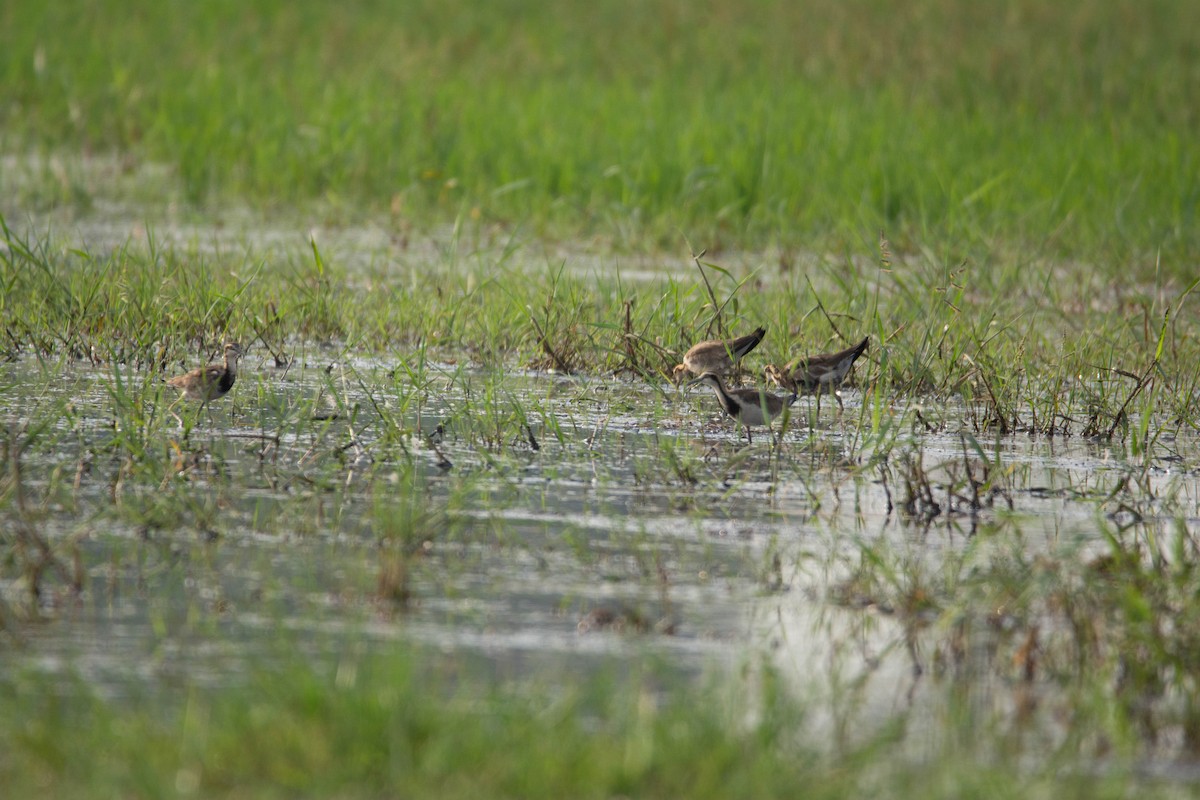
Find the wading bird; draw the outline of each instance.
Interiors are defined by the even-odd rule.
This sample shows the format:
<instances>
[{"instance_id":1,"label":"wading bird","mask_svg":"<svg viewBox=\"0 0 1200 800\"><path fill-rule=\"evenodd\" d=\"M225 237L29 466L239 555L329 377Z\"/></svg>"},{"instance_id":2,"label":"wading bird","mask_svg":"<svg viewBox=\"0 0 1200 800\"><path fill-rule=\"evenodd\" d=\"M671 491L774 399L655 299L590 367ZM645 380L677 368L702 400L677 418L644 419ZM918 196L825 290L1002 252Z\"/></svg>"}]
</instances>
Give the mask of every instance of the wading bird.
<instances>
[{"instance_id":1,"label":"wading bird","mask_svg":"<svg viewBox=\"0 0 1200 800\"><path fill-rule=\"evenodd\" d=\"M866 337L858 344L838 352L797 358L782 369L770 364L765 367L765 376L779 387L792 392L806 391L817 395L819 412L820 395L825 392L833 393L841 409L842 401L836 390L844 381L856 360L867 350L870 337Z\"/></svg>"},{"instance_id":2,"label":"wading bird","mask_svg":"<svg viewBox=\"0 0 1200 800\"><path fill-rule=\"evenodd\" d=\"M711 340L698 343L690 348L683 357L683 362L674 367L672 377L677 384L690 373L697 375L712 373L722 375L732 370L740 359L755 348L764 339L766 332L766 327L760 327L750 334L729 340Z\"/></svg>"},{"instance_id":3,"label":"wading bird","mask_svg":"<svg viewBox=\"0 0 1200 800\"><path fill-rule=\"evenodd\" d=\"M224 346L224 364L212 364L194 369L185 374L169 379L166 384L181 391L180 396L171 407L184 399L201 402L201 407L213 400L221 398L230 391L236 380L238 359L243 354L240 344L231 341Z\"/></svg>"},{"instance_id":4,"label":"wading bird","mask_svg":"<svg viewBox=\"0 0 1200 800\"><path fill-rule=\"evenodd\" d=\"M687 385L690 387L705 383L713 389L722 408L727 414L746 430L748 442L752 443L751 426L760 425L769 427L772 421L782 415L787 408L796 401L797 397L795 393L788 397L775 395L756 388L726 389L719 376L708 371Z\"/></svg>"}]
</instances>

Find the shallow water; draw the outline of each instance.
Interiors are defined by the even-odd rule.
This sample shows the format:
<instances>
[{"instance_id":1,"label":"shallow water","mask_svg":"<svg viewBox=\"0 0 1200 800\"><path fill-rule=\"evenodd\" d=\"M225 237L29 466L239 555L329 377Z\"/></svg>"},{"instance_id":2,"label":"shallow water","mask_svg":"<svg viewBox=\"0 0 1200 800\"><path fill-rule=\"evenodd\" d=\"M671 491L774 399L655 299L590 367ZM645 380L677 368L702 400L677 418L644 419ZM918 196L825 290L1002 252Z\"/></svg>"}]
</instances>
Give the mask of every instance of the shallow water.
<instances>
[{"instance_id":1,"label":"shallow water","mask_svg":"<svg viewBox=\"0 0 1200 800\"><path fill-rule=\"evenodd\" d=\"M106 694L242 681L250 668L303 654L326 666L367 651L422 646L505 676L577 674L654 659L685 676L766 663L777 667L818 708L832 731L848 685L856 686L855 715L872 721L900 711L939 714L929 679L942 632L917 627L879 596L843 591L866 553L881 553L936 577L944 564L969 550L977 565L1014 547L1025 557L1091 559L1106 554L1105 527L1137 523L1163 533L1180 524L1194 538L1200 531L1200 436L1167 422L1147 462L1122 445L1077 438L974 434L970 409L915 397L877 413L853 387L844 393L845 413L802 397L779 444L759 432L752 447L720 414L711 393L594 376L568 376L517 369L499 374L461 363L417 362L406 352L370 358L338 345L295 342L287 370L252 349L233 393L201 414L183 407L175 421L157 374L69 360L0 364L0 435L21 445L20 501L13 495L0 513L6 526L26 525L86 580L81 594L50 569L35 602L27 573L11 558L0 565L0 596L6 604L1 671L79 675ZM168 215L147 227L116 210L56 222L91 249L155 239L160 245L294 255L309 245L298 227L189 225ZM380 227L316 233L332 253L368 267L396 257L397 242ZM462 243L446 233L404 245L405 256L454 269L504 242ZM571 269L654 279L687 268L687 264L570 253ZM972 690L980 705L1013 706L1013 687L981 668ZM938 506L904 510L905 480L917 464ZM988 469L994 492L972 508L963 476ZM532 270L563 259L561 251L523 253ZM387 570L399 557L407 573L399 588ZM933 430L912 422L917 409Z\"/></svg>"},{"instance_id":2,"label":"shallow water","mask_svg":"<svg viewBox=\"0 0 1200 800\"><path fill-rule=\"evenodd\" d=\"M411 459L379 440L380 417L365 414L287 428L288 405L298 396L315 397L331 385L323 365L289 370L284 382L273 369L251 364L228 401L200 417L186 444L173 420L162 432L161 448L182 448L197 461L185 482L196 509L168 507L162 525L155 521L153 497L162 487L131 480L121 490L121 507L137 506L132 520L113 510L113 474L120 464L101 455L114 439L110 369L72 364L38 370L25 363L3 367L5 424L16 430L34 425L67 400L74 410L49 426L59 438L48 450L29 446L22 460L22 478L29 501L55 484L54 472L89 463L77 487L55 494L37 527L49 540L77 539L88 576L86 592L43 610L54 622L25 631L21 654L47 668L75 668L102 684L181 671L202 676L236 675L239 661L273 652L280 631L327 649L414 637L437 647L475 649L499 660L532 654L544 659L635 654L650 648L694 668L731 653L745 640L746 571L757 547L749 528L733 533L725 521L677 515L677 500L643 479L633 486L633 466L649 447L645 420L610 416L597 436L598 418L586 411L563 411L573 430L561 444L536 426L540 451L519 440L489 447L466 441L451 422L437 450L416 436L405 444ZM403 512L442 514L454 531L433 530L414 565L413 598L406 609L374 596L380 545L372 508L395 500ZM676 626L672 634L579 633L578 622L594 608L627 609ZM544 387L558 382L574 392L578 383L541 376L509 376L504 380L519 401L524 392L558 414ZM427 402L410 423L431 428L451 415L461 393L452 392ZM371 380L391 366L361 361L335 368ZM25 584L17 575L8 575L3 588L11 603L20 603ZM664 571L665 597L644 574L656 558ZM400 480L419 483L421 495L415 502L403 496ZM348 389L338 402L361 403L365 398ZM264 406L252 411L249 398L265 398ZM626 385L624 398L641 391Z\"/></svg>"},{"instance_id":3,"label":"shallow water","mask_svg":"<svg viewBox=\"0 0 1200 800\"><path fill-rule=\"evenodd\" d=\"M864 627L861 610L830 606L828 596L864 544L885 544L935 565L945 552L964 547L978 526L1006 520L1030 552L1097 543L1100 502L1131 468L1121 453L1087 440L1006 436L979 443L1005 492L992 506L920 523L899 513L897 453L919 453L927 472L949 484L962 463L982 464L961 433L905 434L887 439L891 472L859 469L874 453L858 393L848 390L842 418L827 409L810 429L808 399L777 447L764 435L748 448L706 392L660 392L646 384L523 372L495 376L435 363L426 367L438 391L416 396L391 374L390 359L341 358L336 351L315 350L285 372L251 356L231 397L199 415L185 440L181 423L161 415L171 395L152 393L143 410L161 418L146 436L148 475L120 478L126 450L112 448L128 415L114 386L154 378L115 366L21 362L0 367L4 389L0 420L12 432L49 424L21 457L27 517L51 543L76 542L87 581L80 596L60 588L41 597L43 623L23 626L7 666L80 673L109 692L128 682L227 681L290 644L323 658L415 640L511 670L585 669L652 653L690 674L766 654L802 681L828 670L872 664L885 708L914 673L908 654L894 645L901 627L885 618ZM1180 434L1147 478L1194 530L1200 517L1197 442ZM392 511L415 539L406 604L381 595L378 585ZM10 570L1 587L10 606L26 604L27 580ZM523 408L529 428L507 422L489 423ZM593 624L596 610L609 611L618 629ZM489 406L480 399L501 384L504 401ZM858 654L846 653L846 638L861 638Z\"/></svg>"}]
</instances>

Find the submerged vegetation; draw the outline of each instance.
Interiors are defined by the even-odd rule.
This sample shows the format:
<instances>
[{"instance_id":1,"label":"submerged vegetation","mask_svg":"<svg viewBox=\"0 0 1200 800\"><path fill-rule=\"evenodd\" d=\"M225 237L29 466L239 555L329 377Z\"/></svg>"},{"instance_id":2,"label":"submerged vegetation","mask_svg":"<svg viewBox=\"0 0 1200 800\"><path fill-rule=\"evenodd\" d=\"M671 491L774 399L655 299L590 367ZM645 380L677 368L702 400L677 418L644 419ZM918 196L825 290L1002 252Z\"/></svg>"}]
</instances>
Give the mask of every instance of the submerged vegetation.
<instances>
[{"instance_id":1,"label":"submerged vegetation","mask_svg":"<svg viewBox=\"0 0 1200 800\"><path fill-rule=\"evenodd\" d=\"M132 244L98 255L8 233L0 267L4 293L7 398L0 498L7 572L0 613L9 647L20 645L37 621L90 615L100 596L183 594L184 609L151 611L154 648L190 648L176 638L238 630L260 614L338 621L338 625L473 624L478 614L498 625L497 597L529 594L518 575L536 575L547 641L598 635L697 640L730 635L711 615L720 591L757 593L786 608L815 591L838 628L830 676L867 670L829 699L842 745L830 754L805 732L811 712L791 696L731 699L730 704L796 703L785 724L694 710L676 678L633 717L580 710L543 685L532 702L568 709L549 720L506 692L441 715L372 682L350 698L376 716L392 746L416 749L399 764L389 750L334 774L371 794L372 770L394 770L419 786L510 794L508 781L539 780L545 795L629 790L652 795L723 793L745 781L763 796L781 795L810 773L778 772L775 759L803 757L836 797L854 793L880 769L879 754L916 745L904 731L932 704L975 731L967 745L940 727L923 735L952 796L982 776L962 772L960 747L997 770L1007 756L1040 752L1034 772L1003 785L1015 796L1060 769L1078 773L1077 794L1127 788L1129 759L1158 763L1191 755L1199 729L1190 665L1200 634L1194 627L1198 443L1192 283L1097 294L1094 284L946 267L928 258L897 259L883 239L875 259L814 264L803 277L768 266L742 274L699 256L678 275L635 281L518 263L511 246L403 271L345 264L337 249L311 246L269 258ZM216 795L254 775L273 784L320 786L289 748L352 753L361 734L343 712L295 719L295 708L344 690L305 658L285 660L284 681L246 718L243 680L164 715L137 700L117 740L132 750L199 713L211 729L185 762L177 750L156 755L144 778L109 772L114 786L183 780ZM744 380L761 383L761 364L870 334L874 343L856 367L846 409L800 403L779 440L742 448L708 396L681 395L669 378L685 347L705 336L748 329L766 320L768 338L742 362ZM493 765L498 752L473 748L453 765L481 778L451 778L436 752L502 724L557 742L594 766L552 775ZM165 378L214 354L231 338L250 344L230 396L173 417ZM5 765L15 778L70 790L79 772L57 770L47 737L63 736L67 717L45 714L46 731L10 716L0 726L32 761ZM863 638L908 663L913 707L874 734L877 655L858 659L840 648ZM263 752L263 764L234 759L263 728L290 720L302 728L293 744ZM90 730L118 724L115 710L78 685L70 717ZM698 750L748 754L718 774L689 772ZM916 787L916 755L883 775L900 797ZM641 768L590 750L609 746L655 753ZM702 533L712 521L750 528L743 542ZM599 690L587 679L571 691L644 694L647 687L621 682ZM601 734L576 719L592 712L613 726ZM303 546L280 575L275 550ZM85 767L96 743L70 737ZM245 548L273 566L229 561ZM62 680L25 673L15 688ZM304 563L328 560L315 587ZM750 657L754 673L788 671ZM1001 704L996 710L969 698L984 691ZM815 529L833 537L827 550L809 539ZM414 724L426 745L405 744Z\"/></svg>"},{"instance_id":2,"label":"submerged vegetation","mask_svg":"<svg viewBox=\"0 0 1200 800\"><path fill-rule=\"evenodd\" d=\"M186 248L124 246L104 254L55 247L45 240L28 241L6 228L7 247L0 255L1 309L7 314L0 348L9 357L55 355L162 371L226 340L256 341L278 367L286 367L297 343L332 342L344 353L392 354L402 369L430 358L491 367L526 367L570 374L634 376L665 384L686 348L702 338L750 330L765 320L772 331L757 353L767 362L844 346L868 334L876 342L858 381L878 404L890 405L905 396L962 400L973 432L1073 434L1144 445L1156 415L1188 430L1195 427L1200 374L1188 367L1200 359L1200 338L1189 307L1198 279L1186 284L1163 276L1151 285L1109 285L1089 267L948 264L928 254L898 261L882 237L874 264L863 258L813 261L802 276L767 264L741 276L697 256L694 271L650 282L566 270L570 256L540 268L511 263L512 248L474 250L468 259L389 253L399 264L346 265L317 247L268 260L248 252L229 259Z\"/></svg>"},{"instance_id":3,"label":"submerged vegetation","mask_svg":"<svg viewBox=\"0 0 1200 800\"><path fill-rule=\"evenodd\" d=\"M790 796L1171 796L1191 791L1200 759L1200 544L1200 333L1198 297L1195 3L874 2L405 3L9 4L0 9L0 659L0 785L19 795ZM801 399L768 435L745 447L709 392L675 386L671 372L691 344L767 329L730 381L762 387L764 367L870 340L838 402ZM244 348L233 390L203 406L180 401L164 380L215 359L232 340Z\"/></svg>"}]
</instances>

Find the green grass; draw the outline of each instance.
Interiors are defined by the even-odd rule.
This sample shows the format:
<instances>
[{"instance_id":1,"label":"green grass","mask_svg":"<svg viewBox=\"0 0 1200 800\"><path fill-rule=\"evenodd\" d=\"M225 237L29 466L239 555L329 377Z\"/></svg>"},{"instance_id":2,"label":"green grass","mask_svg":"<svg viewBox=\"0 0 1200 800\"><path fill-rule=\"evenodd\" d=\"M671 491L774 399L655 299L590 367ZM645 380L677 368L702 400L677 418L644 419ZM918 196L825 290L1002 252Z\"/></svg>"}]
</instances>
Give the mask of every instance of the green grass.
<instances>
[{"instance_id":1,"label":"green grass","mask_svg":"<svg viewBox=\"0 0 1200 800\"><path fill-rule=\"evenodd\" d=\"M355 3L335 9L320 3L88 4L9 3L0 15L0 139L9 154L117 152L130 169L143 162L168 164L184 202L218 210L232 201L277 208L316 202L333 220L354 221L364 210L395 215L397 225L468 219L568 237L597 233L621 247L678 246L683 234L710 247L859 248L884 228L903 253L933 247L972 257L1086 257L1106 274L1147 273L1156 253L1179 275L1200 251L1196 221L1200 166L1194 141L1200 57L1189 32L1200 26L1200 11L1188 1L984 4L931 0L900 6L878 2L756 3L707 2L493 3ZM104 196L106 187L48 168L35 188L7 184L9 212Z\"/></svg>"},{"instance_id":2,"label":"green grass","mask_svg":"<svg viewBox=\"0 0 1200 800\"><path fill-rule=\"evenodd\" d=\"M616 797L788 797L847 798L869 793L882 797L1079 797L1172 796L1170 788L1135 780L1114 760L1099 770L1065 770L1061 754L1050 753L1028 768L1013 770L987 751L993 740L970 727L983 721L959 708L957 738L943 741L918 764L891 758L900 729L889 725L854 746L833 747L796 733L805 716L769 673L748 699L721 688L701 695L655 690L653 668L637 675L562 684L561 679L516 692L502 688L479 690L445 657L434 658L460 679L458 686L407 657L347 656L329 673L299 665L263 668L243 685L214 691L196 687L161 699L148 692L105 701L84 686L30 675L0 683L5 712L0 718L0 775L12 796L48 794L58 797L195 795L201 797Z\"/></svg>"},{"instance_id":3,"label":"green grass","mask_svg":"<svg viewBox=\"0 0 1200 800\"><path fill-rule=\"evenodd\" d=\"M391 353L404 374L419 377L428 358L491 367L529 366L577 373L642 378L660 386L690 343L768 323L768 338L747 364L782 363L800 353L839 348L870 334L873 347L857 374L860 387L874 387L874 401L890 406L914 395L963 401L974 432L1074 433L1131 443L1137 451L1162 426L1195 429L1200 414L1194 365L1200 338L1191 309L1196 282L1179 282L1163 271L1147 286L1112 285L1084 266L1016 263L989 270L947 263L931 253L897 263L884 241L874 263L846 258L812 263L803 274L769 264L742 276L702 258L692 280L672 278L631 283L614 276L572 274L563 262L541 266L525 261L519 248L477 250L467 260L452 252L408 270L354 264L351 254L309 249L257 260L250 251L224 256L183 248L129 245L108 253L64 248L6 230L7 249L0 252L0 310L6 318L0 349L11 358L23 353L120 363L158 372L173 371L217 350L222 340L237 339L280 359L317 341L336 344L343 352ZM699 269L714 286L710 294Z\"/></svg>"}]
</instances>

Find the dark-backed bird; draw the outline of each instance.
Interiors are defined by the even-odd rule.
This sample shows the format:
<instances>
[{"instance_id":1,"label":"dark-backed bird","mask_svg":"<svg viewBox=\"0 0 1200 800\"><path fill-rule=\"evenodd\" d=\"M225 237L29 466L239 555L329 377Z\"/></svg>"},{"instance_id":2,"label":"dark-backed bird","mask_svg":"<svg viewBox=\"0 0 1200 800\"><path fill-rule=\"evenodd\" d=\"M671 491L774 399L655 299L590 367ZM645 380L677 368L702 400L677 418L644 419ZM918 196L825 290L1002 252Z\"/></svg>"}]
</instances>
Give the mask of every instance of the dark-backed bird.
<instances>
[{"instance_id":1,"label":"dark-backed bird","mask_svg":"<svg viewBox=\"0 0 1200 800\"><path fill-rule=\"evenodd\" d=\"M819 395L825 392L833 392L840 406L842 405L841 399L835 391L845 380L856 360L867 350L869 343L869 336L857 344L839 352L797 358L781 369L772 364L766 366L764 372L766 377L781 388L794 392L803 391Z\"/></svg>"},{"instance_id":2,"label":"dark-backed bird","mask_svg":"<svg viewBox=\"0 0 1200 800\"><path fill-rule=\"evenodd\" d=\"M241 345L231 341L224 346L224 364L212 364L194 369L182 375L169 379L167 384L181 391L180 399L199 401L203 404L222 397L230 391L236 381L238 360L242 353Z\"/></svg>"},{"instance_id":3,"label":"dark-backed bird","mask_svg":"<svg viewBox=\"0 0 1200 800\"><path fill-rule=\"evenodd\" d=\"M696 375L711 373L723 375L733 369L740 359L755 348L764 339L766 332L766 327L760 327L750 334L729 340L710 340L697 343L686 352L681 363L674 367L672 377L677 384L689 373Z\"/></svg>"},{"instance_id":4,"label":"dark-backed bird","mask_svg":"<svg viewBox=\"0 0 1200 800\"><path fill-rule=\"evenodd\" d=\"M710 372L706 372L690 383L688 387L703 384L708 385L713 389L722 408L728 416L733 419L746 430L748 441L752 443L751 426L761 425L769 427L772 421L782 415L787 407L794 403L798 397L795 393L787 397L776 395L754 388L727 389L717 374Z\"/></svg>"}]
</instances>

